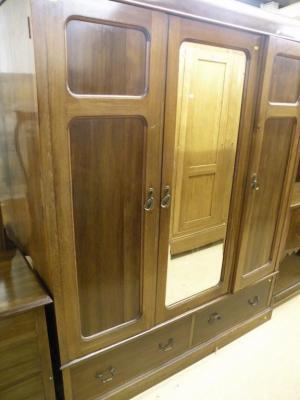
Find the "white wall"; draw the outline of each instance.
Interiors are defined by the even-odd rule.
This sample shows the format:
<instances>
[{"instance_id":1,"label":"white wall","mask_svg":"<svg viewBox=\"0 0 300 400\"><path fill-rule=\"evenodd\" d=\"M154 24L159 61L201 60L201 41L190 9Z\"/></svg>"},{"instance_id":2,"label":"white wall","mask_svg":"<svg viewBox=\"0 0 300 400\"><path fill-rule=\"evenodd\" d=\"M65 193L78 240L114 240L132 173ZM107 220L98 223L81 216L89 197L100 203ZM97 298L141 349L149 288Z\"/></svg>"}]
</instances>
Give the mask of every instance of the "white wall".
<instances>
[{"instance_id":1,"label":"white wall","mask_svg":"<svg viewBox=\"0 0 300 400\"><path fill-rule=\"evenodd\" d=\"M24 40L24 38L28 38L28 26L27 17L30 16L30 9L29 0L6 0L0 7L0 73L34 73L32 40ZM22 44L17 49L11 44L16 41Z\"/></svg>"}]
</instances>

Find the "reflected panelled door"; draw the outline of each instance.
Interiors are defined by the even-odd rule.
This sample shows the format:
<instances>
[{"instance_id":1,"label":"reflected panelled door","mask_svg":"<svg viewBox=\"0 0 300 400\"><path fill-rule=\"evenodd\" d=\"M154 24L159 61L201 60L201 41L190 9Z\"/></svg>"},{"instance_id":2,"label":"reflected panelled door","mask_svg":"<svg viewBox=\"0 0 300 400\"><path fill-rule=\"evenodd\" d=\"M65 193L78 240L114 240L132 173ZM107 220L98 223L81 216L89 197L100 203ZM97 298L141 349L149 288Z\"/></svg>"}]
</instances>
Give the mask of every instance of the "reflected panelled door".
<instances>
[{"instance_id":1,"label":"reflected panelled door","mask_svg":"<svg viewBox=\"0 0 300 400\"><path fill-rule=\"evenodd\" d=\"M220 281L223 261L223 244L225 240L239 125L246 63L246 57L243 52L195 43L185 42L181 45L178 84L178 97L173 188L173 199L171 217L170 257L168 269L166 304L171 304L201 292L217 285Z\"/></svg>"},{"instance_id":2,"label":"reflected panelled door","mask_svg":"<svg viewBox=\"0 0 300 400\"><path fill-rule=\"evenodd\" d=\"M49 69L49 78L52 83L50 95L57 203L58 229L62 255L62 283L65 296L66 324L71 328L67 330L68 358L73 358L95 351L148 329L154 325L159 215L158 197L160 190L162 128L161 124L163 111L167 30L167 15L109 1L96 1L79 1L73 2L47 2L48 21L47 43L50 66L55 65L57 70ZM153 204L148 212L143 208L149 192L153 193Z\"/></svg>"},{"instance_id":3,"label":"reflected panelled door","mask_svg":"<svg viewBox=\"0 0 300 400\"><path fill-rule=\"evenodd\" d=\"M226 226L230 198L240 116L240 112L246 60L245 54L237 51L199 44L186 42L181 46L178 97L177 120L174 191L172 225L171 254L190 250L225 238Z\"/></svg>"}]
</instances>

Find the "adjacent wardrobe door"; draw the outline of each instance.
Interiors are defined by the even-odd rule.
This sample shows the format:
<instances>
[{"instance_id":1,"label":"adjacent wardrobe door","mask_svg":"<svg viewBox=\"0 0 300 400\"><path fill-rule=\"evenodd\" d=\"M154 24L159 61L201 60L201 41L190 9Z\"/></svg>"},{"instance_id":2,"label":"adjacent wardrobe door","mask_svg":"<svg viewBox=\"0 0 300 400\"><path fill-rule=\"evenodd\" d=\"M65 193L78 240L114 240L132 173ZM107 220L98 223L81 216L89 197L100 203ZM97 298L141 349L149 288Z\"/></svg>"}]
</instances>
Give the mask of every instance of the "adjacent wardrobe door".
<instances>
[{"instance_id":1,"label":"adjacent wardrobe door","mask_svg":"<svg viewBox=\"0 0 300 400\"><path fill-rule=\"evenodd\" d=\"M48 2L44 22L47 26L47 45L49 53L49 75L51 116L58 224L60 247L62 286L65 297L65 332L68 337L70 359L85 354L131 336L151 327L154 322L159 204L157 200L160 191L161 157L161 124L164 101L166 30L167 24L166 17L162 14L108 1L67 1L61 2Z\"/></svg>"},{"instance_id":2,"label":"adjacent wardrobe door","mask_svg":"<svg viewBox=\"0 0 300 400\"><path fill-rule=\"evenodd\" d=\"M160 235L157 310L157 321L162 321L196 307L228 291L233 253L235 247L241 204L242 183L245 179L247 168L248 148L254 115L254 101L262 41L260 36L176 17L170 17L169 30L167 84L161 201Z\"/></svg>"},{"instance_id":3,"label":"adjacent wardrobe door","mask_svg":"<svg viewBox=\"0 0 300 400\"><path fill-rule=\"evenodd\" d=\"M248 178L241 236L235 285L236 290L274 271L279 253L279 244L284 221L288 210L288 200L292 185L297 145L299 138L299 126L300 64L300 52L298 44L287 40L271 38L268 45L261 99L257 125L254 136L251 165Z\"/></svg>"}]
</instances>

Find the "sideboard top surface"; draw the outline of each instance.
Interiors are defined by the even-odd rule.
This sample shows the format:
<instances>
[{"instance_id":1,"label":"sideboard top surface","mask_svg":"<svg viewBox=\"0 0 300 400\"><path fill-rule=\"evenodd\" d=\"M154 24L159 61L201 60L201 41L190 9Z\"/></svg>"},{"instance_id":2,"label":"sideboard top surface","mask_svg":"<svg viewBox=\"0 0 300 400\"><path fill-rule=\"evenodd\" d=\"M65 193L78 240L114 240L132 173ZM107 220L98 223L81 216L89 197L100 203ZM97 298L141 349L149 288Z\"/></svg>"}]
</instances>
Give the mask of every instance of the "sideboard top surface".
<instances>
[{"instance_id":1,"label":"sideboard top surface","mask_svg":"<svg viewBox=\"0 0 300 400\"><path fill-rule=\"evenodd\" d=\"M52 301L50 297L41 285L34 273L30 268L22 255L18 252L11 252L0 255L0 318L15 314L19 312L25 311L51 303Z\"/></svg>"}]
</instances>

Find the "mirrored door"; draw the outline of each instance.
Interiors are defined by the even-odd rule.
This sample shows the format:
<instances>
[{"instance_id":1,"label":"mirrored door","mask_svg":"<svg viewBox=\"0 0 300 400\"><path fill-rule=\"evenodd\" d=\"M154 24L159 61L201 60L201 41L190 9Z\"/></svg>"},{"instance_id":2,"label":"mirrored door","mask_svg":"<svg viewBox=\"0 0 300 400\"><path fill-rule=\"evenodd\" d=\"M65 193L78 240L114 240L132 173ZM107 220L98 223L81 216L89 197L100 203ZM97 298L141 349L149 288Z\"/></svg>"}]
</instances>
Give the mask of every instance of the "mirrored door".
<instances>
[{"instance_id":1,"label":"mirrored door","mask_svg":"<svg viewBox=\"0 0 300 400\"><path fill-rule=\"evenodd\" d=\"M224 262L225 250L229 229L228 224L239 136L243 99L248 63L245 49L233 44L235 37L231 36L232 44L219 36L219 42L209 41L201 38L202 30L207 36L215 29L207 24L194 23L190 26L184 21L174 17L171 21L167 98L167 105L164 158L163 182L161 204L161 231L160 264L163 279L159 283L159 298L166 315L174 314L178 308L182 311L225 292L228 285ZM186 31L186 37L178 37L178 26L183 36ZM171 102L173 106L173 125L171 122ZM177 43L172 42L172 38L177 38Z\"/></svg>"},{"instance_id":2,"label":"mirrored door","mask_svg":"<svg viewBox=\"0 0 300 400\"><path fill-rule=\"evenodd\" d=\"M170 223L169 256L167 276L166 305L170 305L217 286L221 279L224 248L237 142L246 62L245 52L186 41L181 44L178 80L176 136L173 184L173 198Z\"/></svg>"}]
</instances>

